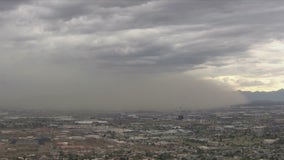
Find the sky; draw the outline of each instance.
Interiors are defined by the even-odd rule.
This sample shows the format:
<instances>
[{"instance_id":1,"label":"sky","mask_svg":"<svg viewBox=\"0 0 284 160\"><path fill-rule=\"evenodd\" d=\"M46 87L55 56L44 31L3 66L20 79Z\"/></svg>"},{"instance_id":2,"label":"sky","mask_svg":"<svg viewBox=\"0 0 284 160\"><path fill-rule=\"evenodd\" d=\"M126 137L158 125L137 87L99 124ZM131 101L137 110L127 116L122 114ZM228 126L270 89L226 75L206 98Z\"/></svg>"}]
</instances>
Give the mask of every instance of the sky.
<instances>
[{"instance_id":1,"label":"sky","mask_svg":"<svg viewBox=\"0 0 284 160\"><path fill-rule=\"evenodd\" d=\"M112 106L119 108L137 108L147 105L149 110L154 106L164 107L176 106L218 106L244 102L243 98L233 91L239 90L252 91L271 91L283 88L284 78L284 31L284 1L280 0L174 0L52 0L48 1L26 0L2 0L0 4L0 97L1 105L14 106L20 105L29 106L83 106L99 108L106 108Z\"/></svg>"}]
</instances>

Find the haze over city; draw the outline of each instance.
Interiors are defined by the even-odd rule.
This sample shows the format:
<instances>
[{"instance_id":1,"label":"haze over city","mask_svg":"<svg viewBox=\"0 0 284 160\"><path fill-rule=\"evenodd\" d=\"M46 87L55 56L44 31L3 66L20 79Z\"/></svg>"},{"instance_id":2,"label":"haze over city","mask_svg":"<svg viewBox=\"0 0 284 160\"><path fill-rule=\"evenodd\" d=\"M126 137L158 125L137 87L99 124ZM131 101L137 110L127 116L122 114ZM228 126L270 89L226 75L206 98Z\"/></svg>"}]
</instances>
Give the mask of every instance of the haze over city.
<instances>
[{"instance_id":1,"label":"haze over city","mask_svg":"<svg viewBox=\"0 0 284 160\"><path fill-rule=\"evenodd\" d=\"M0 0L0 160L284 160L284 154L284 0Z\"/></svg>"},{"instance_id":2,"label":"haze over city","mask_svg":"<svg viewBox=\"0 0 284 160\"><path fill-rule=\"evenodd\" d=\"M284 2L279 0L271 1L260 0L240 1L216 0L114 0L59 0L44 1L28 0L0 1L0 98L1 106L43 108L50 107L108 109L154 109L175 109L179 107L192 108L206 108L246 103L246 99L236 91L270 91L282 89L284 80L283 74L284 60L283 22Z\"/></svg>"}]
</instances>

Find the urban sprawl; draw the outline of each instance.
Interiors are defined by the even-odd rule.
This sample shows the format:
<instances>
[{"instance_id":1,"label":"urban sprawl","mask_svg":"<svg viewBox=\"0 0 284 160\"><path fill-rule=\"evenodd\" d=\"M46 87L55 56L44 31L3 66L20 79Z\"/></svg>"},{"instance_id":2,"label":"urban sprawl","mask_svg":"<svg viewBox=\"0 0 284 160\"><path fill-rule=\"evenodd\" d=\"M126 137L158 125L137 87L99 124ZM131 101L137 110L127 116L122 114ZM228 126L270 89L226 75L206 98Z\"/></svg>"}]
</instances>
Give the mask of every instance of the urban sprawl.
<instances>
[{"instance_id":1,"label":"urban sprawl","mask_svg":"<svg viewBox=\"0 0 284 160\"><path fill-rule=\"evenodd\" d=\"M113 160L194 160L245 160L256 159L271 160L284 159L284 106L237 106L218 109L198 110L187 111L183 110L179 110L175 112L152 112L148 111L134 112L79 112L47 111L20 109L3 109L0 113L0 160L9 160L11 159L24 160L102 160L106 159Z\"/></svg>"}]
</instances>

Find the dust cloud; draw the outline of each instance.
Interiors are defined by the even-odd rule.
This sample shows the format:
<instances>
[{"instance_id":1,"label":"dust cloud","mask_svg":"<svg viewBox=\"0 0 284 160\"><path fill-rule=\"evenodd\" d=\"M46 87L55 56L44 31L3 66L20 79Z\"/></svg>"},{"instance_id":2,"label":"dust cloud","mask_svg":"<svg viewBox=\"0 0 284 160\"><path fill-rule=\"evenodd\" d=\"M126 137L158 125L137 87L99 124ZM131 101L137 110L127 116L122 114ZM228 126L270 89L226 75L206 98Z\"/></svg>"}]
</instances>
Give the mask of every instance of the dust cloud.
<instances>
[{"instance_id":1,"label":"dust cloud","mask_svg":"<svg viewBox=\"0 0 284 160\"><path fill-rule=\"evenodd\" d=\"M245 99L235 91L232 90L228 87L216 84L210 81L196 79L182 73L166 73L162 74L132 73L90 71L76 68L68 67L57 67L40 65L40 67L28 66L20 66L10 69L10 72L1 72L2 76L0 83L0 100L1 106L16 107L67 109L88 109L114 111L119 110L175 110L181 107L184 109L195 109L221 107L236 104L244 103Z\"/></svg>"}]
</instances>

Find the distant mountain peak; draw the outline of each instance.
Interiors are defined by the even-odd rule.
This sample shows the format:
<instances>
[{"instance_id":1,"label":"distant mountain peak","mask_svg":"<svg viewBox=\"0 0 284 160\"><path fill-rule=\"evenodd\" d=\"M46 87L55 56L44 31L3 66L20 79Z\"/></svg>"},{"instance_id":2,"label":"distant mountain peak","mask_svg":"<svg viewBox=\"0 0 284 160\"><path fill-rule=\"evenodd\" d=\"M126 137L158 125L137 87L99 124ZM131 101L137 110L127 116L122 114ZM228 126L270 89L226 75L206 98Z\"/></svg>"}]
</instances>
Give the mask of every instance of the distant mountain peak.
<instances>
[{"instance_id":1,"label":"distant mountain peak","mask_svg":"<svg viewBox=\"0 0 284 160\"><path fill-rule=\"evenodd\" d=\"M250 102L257 101L269 101L280 102L284 102L284 89L282 89L284 88L280 89L276 91L254 91L256 92L248 91L240 91L240 93L246 97Z\"/></svg>"}]
</instances>

